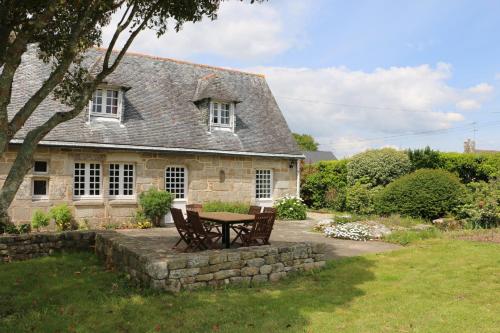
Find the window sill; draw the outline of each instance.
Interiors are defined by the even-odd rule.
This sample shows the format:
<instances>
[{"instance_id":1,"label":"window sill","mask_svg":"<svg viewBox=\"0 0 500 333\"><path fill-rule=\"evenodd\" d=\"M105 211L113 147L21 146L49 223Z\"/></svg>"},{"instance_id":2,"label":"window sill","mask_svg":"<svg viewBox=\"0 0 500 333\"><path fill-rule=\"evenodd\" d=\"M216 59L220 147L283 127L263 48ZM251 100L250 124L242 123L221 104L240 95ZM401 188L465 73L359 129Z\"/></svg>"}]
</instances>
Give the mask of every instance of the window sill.
<instances>
[{"instance_id":1,"label":"window sill","mask_svg":"<svg viewBox=\"0 0 500 333\"><path fill-rule=\"evenodd\" d=\"M100 199L96 198L97 199L73 199L73 204L76 206L104 206L104 202Z\"/></svg>"},{"instance_id":2,"label":"window sill","mask_svg":"<svg viewBox=\"0 0 500 333\"><path fill-rule=\"evenodd\" d=\"M131 205L136 206L137 204L137 202L135 198L131 199L110 199L108 202L110 206L129 206Z\"/></svg>"}]
</instances>

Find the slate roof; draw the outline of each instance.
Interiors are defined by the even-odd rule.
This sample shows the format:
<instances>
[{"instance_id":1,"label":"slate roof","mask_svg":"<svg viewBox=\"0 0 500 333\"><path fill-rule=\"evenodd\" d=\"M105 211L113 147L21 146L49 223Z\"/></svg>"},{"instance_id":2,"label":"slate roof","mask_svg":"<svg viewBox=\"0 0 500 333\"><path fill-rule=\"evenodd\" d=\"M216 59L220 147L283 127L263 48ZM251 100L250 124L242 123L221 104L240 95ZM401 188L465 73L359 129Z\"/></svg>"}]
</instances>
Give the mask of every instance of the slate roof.
<instances>
[{"instance_id":1,"label":"slate roof","mask_svg":"<svg viewBox=\"0 0 500 333\"><path fill-rule=\"evenodd\" d=\"M336 160L337 159L331 151L304 151L303 153L305 156L305 162L308 164L313 164L322 161Z\"/></svg>"},{"instance_id":2,"label":"slate roof","mask_svg":"<svg viewBox=\"0 0 500 333\"><path fill-rule=\"evenodd\" d=\"M124 93L124 106L122 123L110 121L88 121L88 109L71 121L61 124L46 136L43 142L71 142L91 144L127 145L166 148L174 148L228 152L302 155L274 98L263 76L239 71L194 64L173 60L129 53L124 57L114 73L108 76L107 82L128 88ZM10 116L22 105L50 73L50 66L39 61L33 49L23 57L21 65L16 74L11 105L9 106ZM195 102L207 97L237 101L235 112L236 118L235 133L220 131L207 132L207 120ZM47 98L38 108L22 130L17 135L14 139L22 139L29 129L44 121L54 112L69 109L57 101ZM88 52L86 61L89 65L98 63L104 51L100 49L94 49Z\"/></svg>"}]
</instances>

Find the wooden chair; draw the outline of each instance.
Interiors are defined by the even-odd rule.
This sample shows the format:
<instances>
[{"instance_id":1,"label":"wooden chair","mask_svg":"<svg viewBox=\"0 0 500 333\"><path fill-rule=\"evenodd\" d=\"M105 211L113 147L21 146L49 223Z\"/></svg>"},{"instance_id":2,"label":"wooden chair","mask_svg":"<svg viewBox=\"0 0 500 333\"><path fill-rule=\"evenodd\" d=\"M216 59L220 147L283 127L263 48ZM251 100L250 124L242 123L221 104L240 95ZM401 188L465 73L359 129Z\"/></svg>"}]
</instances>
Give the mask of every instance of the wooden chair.
<instances>
[{"instance_id":1,"label":"wooden chair","mask_svg":"<svg viewBox=\"0 0 500 333\"><path fill-rule=\"evenodd\" d=\"M174 208L170 208L171 213L174 221L175 226L179 234L180 238L174 246L175 249L183 240L187 244L187 248L184 250L188 250L196 247L196 241L194 241L194 237L192 228L189 225L184 218L183 214L181 209Z\"/></svg>"},{"instance_id":2,"label":"wooden chair","mask_svg":"<svg viewBox=\"0 0 500 333\"><path fill-rule=\"evenodd\" d=\"M266 213L271 213L276 214L276 208L272 207L264 207L264 208L263 212Z\"/></svg>"},{"instance_id":3,"label":"wooden chair","mask_svg":"<svg viewBox=\"0 0 500 333\"><path fill-rule=\"evenodd\" d=\"M202 221L202 223L207 231L210 232L214 232L221 233L221 231L217 224L210 222L206 221ZM201 213L203 209L203 205L201 204L189 204L187 205L186 206L186 211L192 211L196 212Z\"/></svg>"},{"instance_id":4,"label":"wooden chair","mask_svg":"<svg viewBox=\"0 0 500 333\"><path fill-rule=\"evenodd\" d=\"M247 233L250 232L252 223L251 222L249 223L245 223L241 225L233 225L232 224L231 229L237 234L231 243L232 244L236 243L243 233ZM260 206L253 206L253 205L249 207L248 215L256 215L261 213L262 207Z\"/></svg>"},{"instance_id":5,"label":"wooden chair","mask_svg":"<svg viewBox=\"0 0 500 333\"><path fill-rule=\"evenodd\" d=\"M202 204L187 204L186 207L186 211L194 211L199 213L202 212L202 208L203 208Z\"/></svg>"},{"instance_id":6,"label":"wooden chair","mask_svg":"<svg viewBox=\"0 0 500 333\"><path fill-rule=\"evenodd\" d=\"M243 243L243 246L264 245L268 245L270 236L272 231L275 219L275 213L260 213L255 216L255 221L250 232L246 233L242 233L240 237Z\"/></svg>"},{"instance_id":7,"label":"wooden chair","mask_svg":"<svg viewBox=\"0 0 500 333\"><path fill-rule=\"evenodd\" d=\"M188 218L188 222L189 220L193 231L193 234L199 249L201 250L208 249L216 249L221 247L217 242L223 237L221 233L207 231L203 225L199 216L198 212L187 210Z\"/></svg>"},{"instance_id":8,"label":"wooden chair","mask_svg":"<svg viewBox=\"0 0 500 333\"><path fill-rule=\"evenodd\" d=\"M252 206L254 205L250 206L248 214L251 215L255 215L261 213L262 207L258 206Z\"/></svg>"}]
</instances>

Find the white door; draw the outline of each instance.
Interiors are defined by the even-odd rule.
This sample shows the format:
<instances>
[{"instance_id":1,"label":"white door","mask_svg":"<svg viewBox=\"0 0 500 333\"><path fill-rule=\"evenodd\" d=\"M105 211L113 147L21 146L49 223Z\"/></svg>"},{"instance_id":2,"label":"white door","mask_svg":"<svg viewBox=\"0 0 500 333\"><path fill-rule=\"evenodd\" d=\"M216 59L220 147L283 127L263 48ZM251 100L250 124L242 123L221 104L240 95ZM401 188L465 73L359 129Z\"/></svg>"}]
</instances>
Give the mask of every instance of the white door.
<instances>
[{"instance_id":1,"label":"white door","mask_svg":"<svg viewBox=\"0 0 500 333\"><path fill-rule=\"evenodd\" d=\"M174 200L171 207L175 208L182 209L184 214L186 213L187 195L188 181L188 177L187 168L183 166L167 166L165 172L165 190L173 194L174 196ZM173 223L173 219L169 211L165 217L165 224Z\"/></svg>"}]
</instances>

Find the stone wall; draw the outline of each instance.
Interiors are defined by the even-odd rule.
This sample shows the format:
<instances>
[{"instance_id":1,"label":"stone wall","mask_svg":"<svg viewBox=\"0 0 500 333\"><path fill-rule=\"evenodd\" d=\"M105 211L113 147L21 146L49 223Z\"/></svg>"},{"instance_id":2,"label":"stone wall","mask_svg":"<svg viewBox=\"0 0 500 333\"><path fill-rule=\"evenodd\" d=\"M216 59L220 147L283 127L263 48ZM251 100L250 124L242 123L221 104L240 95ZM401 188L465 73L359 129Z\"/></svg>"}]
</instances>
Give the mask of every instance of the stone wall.
<instances>
[{"instance_id":1,"label":"stone wall","mask_svg":"<svg viewBox=\"0 0 500 333\"><path fill-rule=\"evenodd\" d=\"M165 168L170 165L185 166L188 172L187 203L200 203L216 200L255 203L255 169L273 169L273 199L278 198L286 194L296 194L296 166L290 167L290 159L247 157L236 157L216 155L202 155L130 152L115 150L79 149L39 147L35 155L35 160L43 160L48 162L49 171L47 175L37 175L30 173L22 184L9 210L10 215L16 224L28 223L36 209L46 211L56 204L67 203L72 209L77 222L88 221L91 228L100 228L108 224L121 224L130 220L137 208L136 198L122 199L113 199L108 197L109 163L133 163L135 167L135 178L134 187L136 195L152 187L165 189ZM102 167L101 197L83 200L73 200L73 171L75 162L100 162ZM36 200L32 195L32 181L37 178L45 178L49 180L49 192L46 198ZM16 156L15 148L11 148L0 160L0 186Z\"/></svg>"},{"instance_id":2,"label":"stone wall","mask_svg":"<svg viewBox=\"0 0 500 333\"><path fill-rule=\"evenodd\" d=\"M324 257L324 248L322 244L300 243L292 243L282 246L271 246L246 247L235 249L214 250L192 253L179 253L161 254L150 251L142 251L127 244L127 237L118 233L99 233L96 237L96 254L105 261L107 266L126 272L135 281L142 285L149 286L154 289L161 289L176 292L182 289L194 289L209 286L219 286L229 284L253 284L270 281L274 282L284 278L292 272L303 271L322 268L325 264Z\"/></svg>"},{"instance_id":3,"label":"stone wall","mask_svg":"<svg viewBox=\"0 0 500 333\"><path fill-rule=\"evenodd\" d=\"M94 246L96 233L93 231L67 231L69 232L51 233L33 233L18 235L14 235L0 236L0 262L9 262L17 260L24 260L48 255L57 250L68 249L88 250Z\"/></svg>"}]
</instances>

